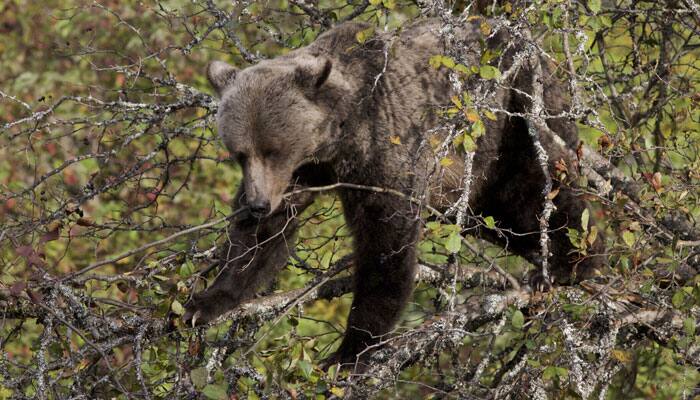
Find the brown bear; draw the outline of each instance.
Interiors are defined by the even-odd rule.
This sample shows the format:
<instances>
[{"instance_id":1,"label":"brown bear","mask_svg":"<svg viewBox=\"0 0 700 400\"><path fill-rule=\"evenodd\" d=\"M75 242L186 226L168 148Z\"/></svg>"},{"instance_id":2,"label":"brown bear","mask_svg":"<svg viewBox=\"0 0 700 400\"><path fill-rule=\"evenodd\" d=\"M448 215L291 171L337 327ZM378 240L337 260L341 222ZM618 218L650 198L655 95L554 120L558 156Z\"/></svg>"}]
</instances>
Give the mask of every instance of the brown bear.
<instances>
[{"instance_id":1,"label":"brown bear","mask_svg":"<svg viewBox=\"0 0 700 400\"><path fill-rule=\"evenodd\" d=\"M444 110L455 93L447 71L429 66L431 57L447 52L439 31L440 21L426 20L404 28L400 33L371 33L370 25L354 22L341 24L320 35L311 45L240 70L221 62L211 62L206 75L221 98L217 116L218 131L227 148L243 168L244 179L235 201L244 211L231 223L218 275L212 286L189 300L185 321L204 324L255 295L256 290L270 283L277 272L287 264L290 246L294 246L295 217L313 202L314 193L304 192L287 199L284 193L303 187L342 183L394 189L406 196L345 188L337 190L354 240L355 288L346 334L335 358L343 362L354 362L357 354L391 330L413 291L416 266L416 246L421 230L421 208L414 200L422 199L445 212L461 197L464 168L463 155L449 144L451 166L441 166L430 138L444 139L450 133L436 127L444 125ZM478 139L474 158L466 233L475 233L539 264L539 217L543 210L544 177L523 115L529 108L528 93L532 92L531 72L526 64L500 84L475 77L467 79L465 91L478 85L497 85L485 101L498 111L493 119L484 118L485 134ZM576 251L567 236L565 227L581 229L581 214L587 206L574 186L554 179L560 193L554 198L555 210L550 219L550 272L559 282L586 276L603 262L600 237L585 256ZM503 53L490 62L505 71L513 64L514 47L503 50L510 41L503 33L484 40L476 21L456 30L453 38L464 48L462 63L478 66L485 48ZM575 123L559 115L566 110L565 90L543 62L544 96L548 126L573 147L578 141ZM574 165L567 152L542 139L553 175L556 162ZM495 217L499 232L477 224L479 215Z\"/></svg>"}]
</instances>

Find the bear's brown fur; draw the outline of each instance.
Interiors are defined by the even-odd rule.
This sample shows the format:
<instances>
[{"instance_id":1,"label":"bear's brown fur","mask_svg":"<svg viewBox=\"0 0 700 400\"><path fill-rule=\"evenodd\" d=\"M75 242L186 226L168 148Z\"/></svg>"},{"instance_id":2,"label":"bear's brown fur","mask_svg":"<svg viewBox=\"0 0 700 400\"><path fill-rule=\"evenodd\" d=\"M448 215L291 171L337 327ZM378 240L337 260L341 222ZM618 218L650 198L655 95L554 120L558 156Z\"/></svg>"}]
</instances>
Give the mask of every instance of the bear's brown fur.
<instances>
[{"instance_id":1,"label":"bear's brown fur","mask_svg":"<svg viewBox=\"0 0 700 400\"><path fill-rule=\"evenodd\" d=\"M440 125L439 109L449 104L453 91L447 72L429 67L430 57L447 51L439 36L439 21L427 20L403 29L400 34L377 34L360 44L356 35L370 26L360 23L344 23L322 34L310 45L239 71L221 61L210 64L208 77L221 97L217 119L220 136L244 169L244 180L236 200L238 206L247 206L247 211L230 225L220 271L214 284L189 302L185 319L205 323L253 296L256 290L269 283L286 262L296 226L294 217L313 201L313 194L306 192L284 201L283 194L292 188L340 182L395 189L415 198L425 198L442 211L454 204L462 192L463 156L452 152L453 165L443 168L436 164L436 157L428 136L443 138L446 132L432 129ZM354 298L345 336L336 357L350 363L360 351L391 330L412 293L420 228L419 207L402 196L341 188L338 192L354 238L355 280ZM502 232L477 227L475 216L467 219L467 232L479 234L538 264L539 260L539 217L543 209L544 178L523 118L498 112L496 120L484 119L486 134L479 139L473 165L469 215L493 215ZM551 255L549 259L553 276L561 282L570 279L574 270L578 279L604 263L600 237L586 257L575 251L567 236L565 227L581 229L581 214L587 205L572 186L555 181L560 193L553 199L557 208L550 219ZM487 99L492 106L517 114L528 110L532 74L525 65ZM465 51L465 64L478 65L483 45L498 48L508 40L503 34L483 42L477 21L455 32ZM546 107L550 116L566 110L565 91L542 62ZM550 117L546 124L572 147L578 142L574 121ZM557 160L573 165L567 153L543 138L552 171ZM498 62L503 71L512 64L512 51L505 51ZM493 84L474 77L467 84Z\"/></svg>"}]
</instances>

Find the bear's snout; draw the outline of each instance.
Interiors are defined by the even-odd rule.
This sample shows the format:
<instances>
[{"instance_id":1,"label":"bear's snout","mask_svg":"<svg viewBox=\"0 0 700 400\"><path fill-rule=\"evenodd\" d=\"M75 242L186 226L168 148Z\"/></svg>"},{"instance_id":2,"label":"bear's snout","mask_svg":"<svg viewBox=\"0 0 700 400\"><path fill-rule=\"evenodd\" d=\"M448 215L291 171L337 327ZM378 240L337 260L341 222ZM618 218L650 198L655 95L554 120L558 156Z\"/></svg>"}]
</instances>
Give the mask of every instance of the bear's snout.
<instances>
[{"instance_id":1,"label":"bear's snout","mask_svg":"<svg viewBox=\"0 0 700 400\"><path fill-rule=\"evenodd\" d=\"M269 214L271 210L271 205L269 200L265 199L257 199L248 204L249 210L252 215L257 218L261 218Z\"/></svg>"}]
</instances>

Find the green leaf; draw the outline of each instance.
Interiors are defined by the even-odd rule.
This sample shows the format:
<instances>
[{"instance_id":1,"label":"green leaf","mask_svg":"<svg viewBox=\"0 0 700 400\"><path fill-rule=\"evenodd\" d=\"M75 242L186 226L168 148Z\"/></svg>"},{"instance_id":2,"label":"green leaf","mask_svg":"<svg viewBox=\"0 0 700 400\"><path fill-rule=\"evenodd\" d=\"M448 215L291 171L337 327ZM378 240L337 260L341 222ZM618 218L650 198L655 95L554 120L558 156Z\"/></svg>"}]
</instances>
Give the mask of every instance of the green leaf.
<instances>
[{"instance_id":1,"label":"green leaf","mask_svg":"<svg viewBox=\"0 0 700 400\"><path fill-rule=\"evenodd\" d=\"M438 231L441 227L441 223L437 221L430 221L426 223L426 227L431 231Z\"/></svg>"},{"instance_id":2,"label":"green leaf","mask_svg":"<svg viewBox=\"0 0 700 400\"><path fill-rule=\"evenodd\" d=\"M571 243L577 248L579 248L581 240L580 239L580 232L577 230L572 228L568 228L567 231L567 235Z\"/></svg>"},{"instance_id":3,"label":"green leaf","mask_svg":"<svg viewBox=\"0 0 700 400\"><path fill-rule=\"evenodd\" d=\"M632 247L635 243L635 237L634 233L628 230L625 230L622 235L623 241L630 247Z\"/></svg>"},{"instance_id":4,"label":"green leaf","mask_svg":"<svg viewBox=\"0 0 700 400\"><path fill-rule=\"evenodd\" d=\"M485 133L485 127L482 120L476 120L471 126L471 136L476 139L484 135Z\"/></svg>"},{"instance_id":5,"label":"green leaf","mask_svg":"<svg viewBox=\"0 0 700 400\"><path fill-rule=\"evenodd\" d=\"M304 360L298 360L296 364L299 369L300 369L302 374L304 378L309 379L311 375L313 369L312 365L308 362Z\"/></svg>"},{"instance_id":6,"label":"green leaf","mask_svg":"<svg viewBox=\"0 0 700 400\"><path fill-rule=\"evenodd\" d=\"M494 218L492 216L488 216L484 218L484 222L488 228L493 229L496 227Z\"/></svg>"},{"instance_id":7,"label":"green leaf","mask_svg":"<svg viewBox=\"0 0 700 400\"><path fill-rule=\"evenodd\" d=\"M568 371L566 368L553 366L549 366L544 369L543 374L543 379L547 380L551 380L556 377L559 377L565 380L568 376Z\"/></svg>"},{"instance_id":8,"label":"green leaf","mask_svg":"<svg viewBox=\"0 0 700 400\"><path fill-rule=\"evenodd\" d=\"M468 152L474 152L477 150L477 146L473 138L469 135L465 133L463 136L463 140L462 144L465 151Z\"/></svg>"},{"instance_id":9,"label":"green leaf","mask_svg":"<svg viewBox=\"0 0 700 400\"><path fill-rule=\"evenodd\" d=\"M555 376L556 378L557 372L556 367L552 366L549 366L544 369L543 373L542 378L546 380L552 380Z\"/></svg>"},{"instance_id":10,"label":"green leaf","mask_svg":"<svg viewBox=\"0 0 700 400\"><path fill-rule=\"evenodd\" d=\"M175 300L173 300L173 301L171 304L171 309L175 314L179 315L183 315L185 312L185 310L183 306L179 301Z\"/></svg>"},{"instance_id":11,"label":"green leaf","mask_svg":"<svg viewBox=\"0 0 700 400\"><path fill-rule=\"evenodd\" d=\"M192 382L197 389L201 389L207 385L207 372L205 367L201 367L195 369L190 372L190 377Z\"/></svg>"},{"instance_id":12,"label":"green leaf","mask_svg":"<svg viewBox=\"0 0 700 400\"><path fill-rule=\"evenodd\" d=\"M513 313L511 323L514 328L518 329L522 329L524 325L524 317L523 313L519 310L517 310Z\"/></svg>"},{"instance_id":13,"label":"green leaf","mask_svg":"<svg viewBox=\"0 0 700 400\"><path fill-rule=\"evenodd\" d=\"M190 260L187 260L186 262L182 264L179 270L179 274L181 278L186 278L192 275L196 270L196 268Z\"/></svg>"},{"instance_id":14,"label":"green leaf","mask_svg":"<svg viewBox=\"0 0 700 400\"><path fill-rule=\"evenodd\" d=\"M696 322L694 318L690 317L689 317L684 320L683 326L684 324L684 330L687 335L691 337L695 335L696 327Z\"/></svg>"},{"instance_id":15,"label":"green leaf","mask_svg":"<svg viewBox=\"0 0 700 400\"><path fill-rule=\"evenodd\" d=\"M482 65L479 69L479 75L484 79L498 79L501 75L500 71L496 68L492 66L488 65Z\"/></svg>"},{"instance_id":16,"label":"green leaf","mask_svg":"<svg viewBox=\"0 0 700 400\"><path fill-rule=\"evenodd\" d=\"M461 248L461 236L458 231L453 231L448 236L444 246L450 253L457 253Z\"/></svg>"},{"instance_id":17,"label":"green leaf","mask_svg":"<svg viewBox=\"0 0 700 400\"><path fill-rule=\"evenodd\" d=\"M368 28L363 30L356 33L356 40L361 44L365 43L367 40L373 36L375 32L375 28L374 27L370 27Z\"/></svg>"},{"instance_id":18,"label":"green leaf","mask_svg":"<svg viewBox=\"0 0 700 400\"><path fill-rule=\"evenodd\" d=\"M557 376L561 377L563 379L567 379L568 377L568 369L567 369L563 367L556 367Z\"/></svg>"},{"instance_id":19,"label":"green leaf","mask_svg":"<svg viewBox=\"0 0 700 400\"><path fill-rule=\"evenodd\" d=\"M393 10L396 6L396 1L394 0L383 0L382 3L386 9Z\"/></svg>"},{"instance_id":20,"label":"green leaf","mask_svg":"<svg viewBox=\"0 0 700 400\"><path fill-rule=\"evenodd\" d=\"M226 389L223 385L217 385L209 384L202 390L202 394L204 394L208 399L217 400L227 400L228 396Z\"/></svg>"},{"instance_id":21,"label":"green leaf","mask_svg":"<svg viewBox=\"0 0 700 400\"><path fill-rule=\"evenodd\" d=\"M330 251L324 253L321 259L320 263L320 267L323 269L328 269L331 263L331 261L334 255L334 252Z\"/></svg>"},{"instance_id":22,"label":"green leaf","mask_svg":"<svg viewBox=\"0 0 700 400\"><path fill-rule=\"evenodd\" d=\"M471 71L464 65L462 64L458 64L454 67L454 71L456 71L466 75L471 75Z\"/></svg>"},{"instance_id":23,"label":"green leaf","mask_svg":"<svg viewBox=\"0 0 700 400\"><path fill-rule=\"evenodd\" d=\"M597 14L601 9L601 0L588 0L588 6L593 13Z\"/></svg>"},{"instance_id":24,"label":"green leaf","mask_svg":"<svg viewBox=\"0 0 700 400\"><path fill-rule=\"evenodd\" d=\"M675 308L679 308L684 304L685 300L685 296L684 291L680 290L675 292L672 298L672 303Z\"/></svg>"},{"instance_id":25,"label":"green leaf","mask_svg":"<svg viewBox=\"0 0 700 400\"><path fill-rule=\"evenodd\" d=\"M443 224L442 227L445 230L450 233L455 232L459 233L461 230L460 226L459 226L455 224Z\"/></svg>"}]
</instances>

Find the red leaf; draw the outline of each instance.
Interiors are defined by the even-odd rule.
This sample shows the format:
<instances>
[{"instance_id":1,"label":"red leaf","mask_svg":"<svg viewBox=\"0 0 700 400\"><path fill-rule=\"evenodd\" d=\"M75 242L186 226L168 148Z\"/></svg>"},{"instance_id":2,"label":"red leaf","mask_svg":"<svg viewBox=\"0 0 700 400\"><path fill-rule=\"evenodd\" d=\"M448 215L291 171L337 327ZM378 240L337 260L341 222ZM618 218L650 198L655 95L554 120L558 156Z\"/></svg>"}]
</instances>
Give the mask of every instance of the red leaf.
<instances>
[{"instance_id":1,"label":"red leaf","mask_svg":"<svg viewBox=\"0 0 700 400\"><path fill-rule=\"evenodd\" d=\"M21 246L15 249L17 254L25 258L29 266L34 265L42 267L46 266L46 262L44 260L44 253L38 253L30 246Z\"/></svg>"},{"instance_id":2,"label":"red leaf","mask_svg":"<svg viewBox=\"0 0 700 400\"><path fill-rule=\"evenodd\" d=\"M24 291L27 286L26 282L15 282L10 288L10 292L13 296L17 297L18 296Z\"/></svg>"},{"instance_id":3,"label":"red leaf","mask_svg":"<svg viewBox=\"0 0 700 400\"><path fill-rule=\"evenodd\" d=\"M48 232L41 237L40 242L41 243L43 243L56 240L59 238L59 233L60 231L61 230L58 229Z\"/></svg>"},{"instance_id":4,"label":"red leaf","mask_svg":"<svg viewBox=\"0 0 700 400\"><path fill-rule=\"evenodd\" d=\"M583 149L584 143L585 142L581 141L578 146L576 150L576 152L578 160L581 160L583 157Z\"/></svg>"},{"instance_id":5,"label":"red leaf","mask_svg":"<svg viewBox=\"0 0 700 400\"><path fill-rule=\"evenodd\" d=\"M199 353L201 344L198 339L193 339L195 340L190 341L188 348L188 354L193 357L196 357Z\"/></svg>"},{"instance_id":6,"label":"red leaf","mask_svg":"<svg viewBox=\"0 0 700 400\"><path fill-rule=\"evenodd\" d=\"M27 258L34 253L34 249L30 246L21 246L16 248L16 253L21 256Z\"/></svg>"},{"instance_id":7,"label":"red leaf","mask_svg":"<svg viewBox=\"0 0 700 400\"><path fill-rule=\"evenodd\" d=\"M33 303L38 304L42 302L43 300L43 296L41 293L29 290L27 290L27 293L30 299Z\"/></svg>"},{"instance_id":8,"label":"red leaf","mask_svg":"<svg viewBox=\"0 0 700 400\"><path fill-rule=\"evenodd\" d=\"M35 265L43 268L47 265L43 258L44 256L43 254L35 253L31 255L27 258L27 260L29 265Z\"/></svg>"},{"instance_id":9,"label":"red leaf","mask_svg":"<svg viewBox=\"0 0 700 400\"><path fill-rule=\"evenodd\" d=\"M79 218L76 222L77 225L81 226L85 226L85 227L94 225L94 223L91 219L87 218Z\"/></svg>"}]
</instances>

